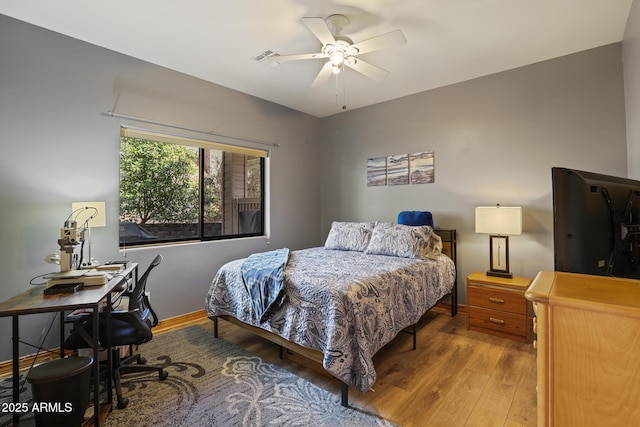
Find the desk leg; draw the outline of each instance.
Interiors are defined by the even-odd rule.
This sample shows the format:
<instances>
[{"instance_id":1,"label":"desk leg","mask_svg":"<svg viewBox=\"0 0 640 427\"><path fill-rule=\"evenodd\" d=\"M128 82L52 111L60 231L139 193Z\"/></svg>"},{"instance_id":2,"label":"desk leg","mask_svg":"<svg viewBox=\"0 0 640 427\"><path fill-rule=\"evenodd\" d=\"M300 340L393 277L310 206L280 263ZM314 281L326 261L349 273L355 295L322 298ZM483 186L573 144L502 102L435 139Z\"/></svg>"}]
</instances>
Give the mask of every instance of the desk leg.
<instances>
[{"instance_id":1,"label":"desk leg","mask_svg":"<svg viewBox=\"0 0 640 427\"><path fill-rule=\"evenodd\" d=\"M106 329L105 346L107 350L107 362L108 374L106 383L107 391L107 403L111 406L113 401L112 390L112 384L113 362L113 353L111 343L111 315L112 305L111 296L110 292L107 296L106 313Z\"/></svg>"},{"instance_id":2,"label":"desk leg","mask_svg":"<svg viewBox=\"0 0 640 427\"><path fill-rule=\"evenodd\" d=\"M59 312L60 318L60 358L64 358L65 356L64 344L65 340L65 311L61 311Z\"/></svg>"},{"instance_id":3,"label":"desk leg","mask_svg":"<svg viewBox=\"0 0 640 427\"><path fill-rule=\"evenodd\" d=\"M13 349L12 353L13 353L12 367L13 373L12 383L13 395L13 403L19 403L19 394L20 390L19 379L19 328L18 316L12 316L13 322L12 321L13 335L13 341L12 345ZM13 416L13 423L17 425L20 415L18 411L14 411Z\"/></svg>"},{"instance_id":4,"label":"desk leg","mask_svg":"<svg viewBox=\"0 0 640 427\"><path fill-rule=\"evenodd\" d=\"M94 359L93 364L94 386L94 426L100 426L100 406L99 385L100 381L99 372L99 316L98 304L93 309L92 315L93 317L93 353Z\"/></svg>"}]
</instances>

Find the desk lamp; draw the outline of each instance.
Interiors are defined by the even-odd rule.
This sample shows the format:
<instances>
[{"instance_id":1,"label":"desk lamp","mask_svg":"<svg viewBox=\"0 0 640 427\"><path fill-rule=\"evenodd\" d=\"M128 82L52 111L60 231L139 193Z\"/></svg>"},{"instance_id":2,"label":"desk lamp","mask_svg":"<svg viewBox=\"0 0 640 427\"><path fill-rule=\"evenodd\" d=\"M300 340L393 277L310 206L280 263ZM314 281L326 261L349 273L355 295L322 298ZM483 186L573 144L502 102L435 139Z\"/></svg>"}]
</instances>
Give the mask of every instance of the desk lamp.
<instances>
[{"instance_id":1,"label":"desk lamp","mask_svg":"<svg viewBox=\"0 0 640 427\"><path fill-rule=\"evenodd\" d=\"M490 234L490 268L486 274L490 276L512 278L513 274L509 270L509 253L508 251L509 235L520 235L522 232L522 207L504 207L499 205L493 207L487 206L475 207L475 232Z\"/></svg>"}]
</instances>

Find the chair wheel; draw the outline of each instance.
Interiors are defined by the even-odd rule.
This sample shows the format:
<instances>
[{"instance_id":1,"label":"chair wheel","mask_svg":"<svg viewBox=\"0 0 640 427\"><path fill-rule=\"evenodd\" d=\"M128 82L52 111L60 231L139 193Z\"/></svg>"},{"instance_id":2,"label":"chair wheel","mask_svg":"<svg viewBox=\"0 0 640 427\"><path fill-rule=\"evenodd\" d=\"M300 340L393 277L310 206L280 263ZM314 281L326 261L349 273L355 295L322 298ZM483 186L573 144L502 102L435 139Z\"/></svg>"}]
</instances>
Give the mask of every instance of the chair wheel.
<instances>
[{"instance_id":1,"label":"chair wheel","mask_svg":"<svg viewBox=\"0 0 640 427\"><path fill-rule=\"evenodd\" d=\"M125 409L129 402L129 399L125 397L120 400L118 400L117 407L119 409Z\"/></svg>"},{"instance_id":2,"label":"chair wheel","mask_svg":"<svg viewBox=\"0 0 640 427\"><path fill-rule=\"evenodd\" d=\"M160 381L164 381L168 376L168 372L163 370L159 372L159 377Z\"/></svg>"},{"instance_id":3,"label":"chair wheel","mask_svg":"<svg viewBox=\"0 0 640 427\"><path fill-rule=\"evenodd\" d=\"M147 361L145 357L139 356L137 359L136 363L140 365L143 365L147 363Z\"/></svg>"}]
</instances>

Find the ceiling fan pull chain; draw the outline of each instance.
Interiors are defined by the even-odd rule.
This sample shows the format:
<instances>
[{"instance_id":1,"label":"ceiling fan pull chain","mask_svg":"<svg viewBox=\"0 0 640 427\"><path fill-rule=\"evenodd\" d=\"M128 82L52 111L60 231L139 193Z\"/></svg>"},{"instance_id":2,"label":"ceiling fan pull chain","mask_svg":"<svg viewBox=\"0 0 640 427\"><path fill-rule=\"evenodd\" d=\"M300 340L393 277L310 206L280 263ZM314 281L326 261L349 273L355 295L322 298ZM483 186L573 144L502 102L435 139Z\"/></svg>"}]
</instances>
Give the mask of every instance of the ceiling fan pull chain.
<instances>
[{"instance_id":1,"label":"ceiling fan pull chain","mask_svg":"<svg viewBox=\"0 0 640 427\"><path fill-rule=\"evenodd\" d=\"M346 104L346 69L343 62L342 67L342 75L343 95L343 101L342 110L346 110L347 109Z\"/></svg>"},{"instance_id":2,"label":"ceiling fan pull chain","mask_svg":"<svg viewBox=\"0 0 640 427\"><path fill-rule=\"evenodd\" d=\"M338 83L339 75L334 73L335 81L335 109L336 113L339 112L339 87Z\"/></svg>"}]
</instances>

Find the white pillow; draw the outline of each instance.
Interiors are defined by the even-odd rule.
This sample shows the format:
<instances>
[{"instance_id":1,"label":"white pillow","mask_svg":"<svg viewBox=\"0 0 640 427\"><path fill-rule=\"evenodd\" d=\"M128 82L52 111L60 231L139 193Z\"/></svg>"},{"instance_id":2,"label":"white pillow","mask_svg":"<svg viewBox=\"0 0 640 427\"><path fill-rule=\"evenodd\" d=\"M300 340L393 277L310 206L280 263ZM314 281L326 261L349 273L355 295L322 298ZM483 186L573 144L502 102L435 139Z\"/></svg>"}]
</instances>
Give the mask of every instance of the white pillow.
<instances>
[{"instance_id":1,"label":"white pillow","mask_svg":"<svg viewBox=\"0 0 640 427\"><path fill-rule=\"evenodd\" d=\"M355 223L357 222L336 222L334 221L325 243L325 248L328 249L352 251L364 251L368 246L375 223L371 222Z\"/></svg>"},{"instance_id":2,"label":"white pillow","mask_svg":"<svg viewBox=\"0 0 640 427\"><path fill-rule=\"evenodd\" d=\"M432 256L432 252L441 249L441 240L438 246L439 235L435 242L431 242L433 229L429 225L421 226L411 226L380 222L376 222L370 241L365 253L369 254L384 255L408 258L423 259L429 256Z\"/></svg>"}]
</instances>

